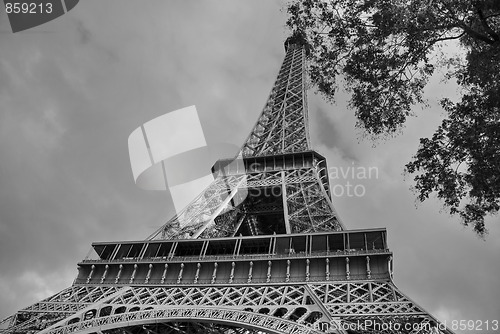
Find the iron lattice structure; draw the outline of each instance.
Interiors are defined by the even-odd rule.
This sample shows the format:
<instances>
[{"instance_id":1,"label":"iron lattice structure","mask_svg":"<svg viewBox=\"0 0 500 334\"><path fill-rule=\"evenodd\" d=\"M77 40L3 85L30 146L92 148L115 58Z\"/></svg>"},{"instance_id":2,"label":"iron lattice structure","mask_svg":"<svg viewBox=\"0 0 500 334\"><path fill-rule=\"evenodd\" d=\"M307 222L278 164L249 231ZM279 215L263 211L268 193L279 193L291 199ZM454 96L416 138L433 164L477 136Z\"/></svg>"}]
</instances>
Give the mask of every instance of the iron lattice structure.
<instances>
[{"instance_id":1,"label":"iron lattice structure","mask_svg":"<svg viewBox=\"0 0 500 334\"><path fill-rule=\"evenodd\" d=\"M305 79L305 48L298 40L290 39L285 44L286 56L268 100L257 122L236 158L218 161L213 168L215 181L183 210L147 239L140 241L94 243L92 253L78 264L79 274L71 286L55 295L21 310L0 322L0 334L68 334L72 333L141 334L182 333L414 333L452 333L427 312L402 293L393 283L392 253L388 249L385 229L346 230L332 204L326 162L322 156L311 149L308 136Z\"/></svg>"}]
</instances>

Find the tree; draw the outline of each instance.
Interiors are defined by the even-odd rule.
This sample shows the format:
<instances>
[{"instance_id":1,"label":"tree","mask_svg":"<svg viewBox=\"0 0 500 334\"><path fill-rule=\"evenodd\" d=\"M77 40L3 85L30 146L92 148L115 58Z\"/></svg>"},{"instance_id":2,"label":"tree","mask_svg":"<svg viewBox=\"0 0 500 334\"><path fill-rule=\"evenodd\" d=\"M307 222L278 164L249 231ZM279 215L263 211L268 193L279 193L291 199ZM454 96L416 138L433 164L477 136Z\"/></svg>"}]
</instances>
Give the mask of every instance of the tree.
<instances>
[{"instance_id":1,"label":"tree","mask_svg":"<svg viewBox=\"0 0 500 334\"><path fill-rule=\"evenodd\" d=\"M412 112L412 105L424 103L423 90L432 74L439 68L447 69L446 78L457 80L462 92L458 103L446 98L440 102L447 116L431 138L422 138L417 152L405 167L408 173L413 174L418 199L423 202L433 192L442 200L449 213L461 217L463 224L473 226L475 232L481 236L487 233L484 222L486 216L498 213L500 206L500 1L496 0L311 0L294 0L289 3L287 9L289 16L287 24L296 35L301 35L308 43L309 74L312 82L327 100L333 100L340 81L351 95L349 105L355 112L358 126L368 135L376 138L399 133ZM459 54L448 54L443 46L451 45L461 50Z\"/></svg>"}]
</instances>

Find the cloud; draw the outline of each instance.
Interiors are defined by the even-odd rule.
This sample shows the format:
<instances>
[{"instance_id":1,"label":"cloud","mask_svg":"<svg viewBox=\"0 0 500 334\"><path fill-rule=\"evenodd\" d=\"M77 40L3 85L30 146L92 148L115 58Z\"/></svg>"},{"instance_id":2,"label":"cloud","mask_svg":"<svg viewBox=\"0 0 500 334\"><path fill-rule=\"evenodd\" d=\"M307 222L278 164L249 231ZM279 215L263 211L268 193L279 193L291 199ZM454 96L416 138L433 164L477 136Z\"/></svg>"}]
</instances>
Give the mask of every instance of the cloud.
<instances>
[{"instance_id":1,"label":"cloud","mask_svg":"<svg viewBox=\"0 0 500 334\"><path fill-rule=\"evenodd\" d=\"M283 57L284 13L279 12L281 4L269 0L255 1L88 1L82 2L68 14L37 29L46 33L1 34L2 55L0 65L0 318L70 285L76 273L76 263L84 258L93 241L144 239L172 216L173 204L168 194L143 191L135 186L129 165L127 136L141 124L166 112L196 104L208 143L225 142L240 146L255 123L269 93ZM379 179L362 180L367 192L364 197L337 197L332 200L348 228L387 227L390 247L396 258L395 281L401 289L423 307L437 316L492 320L500 314L499 293L495 279L500 273L497 263L500 229L492 224L487 242L478 241L469 230L463 230L455 219L439 213L440 204L432 201L415 209L414 198L402 176L402 167L416 149L418 138L431 134L441 115L434 110L424 111L418 119L411 119L403 135L372 148L372 142L359 140L352 111L346 110L343 96L334 107L310 93L311 136L315 148L326 157L329 166L373 166L379 169Z\"/></svg>"},{"instance_id":2,"label":"cloud","mask_svg":"<svg viewBox=\"0 0 500 334\"><path fill-rule=\"evenodd\" d=\"M91 40L92 34L90 30L86 27L83 21L79 20L77 20L77 30L80 42L83 44L87 44Z\"/></svg>"}]
</instances>

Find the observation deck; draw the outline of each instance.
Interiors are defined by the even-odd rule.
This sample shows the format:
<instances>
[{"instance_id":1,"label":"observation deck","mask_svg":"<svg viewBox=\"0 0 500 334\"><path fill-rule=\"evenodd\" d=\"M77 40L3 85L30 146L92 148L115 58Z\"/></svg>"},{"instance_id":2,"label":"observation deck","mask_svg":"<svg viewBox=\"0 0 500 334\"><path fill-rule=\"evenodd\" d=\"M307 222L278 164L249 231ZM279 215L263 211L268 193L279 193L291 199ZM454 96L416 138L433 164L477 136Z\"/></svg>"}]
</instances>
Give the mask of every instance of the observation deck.
<instances>
[{"instance_id":1,"label":"observation deck","mask_svg":"<svg viewBox=\"0 0 500 334\"><path fill-rule=\"evenodd\" d=\"M80 270L74 284L115 284L132 285L163 284L167 285L192 284L248 284L331 281L378 279L387 280L392 276L392 255L387 246L385 228L330 232L324 232L301 234L284 234L232 237L226 238L158 240L141 241L101 242L93 243L90 255L78 264Z\"/></svg>"}]
</instances>

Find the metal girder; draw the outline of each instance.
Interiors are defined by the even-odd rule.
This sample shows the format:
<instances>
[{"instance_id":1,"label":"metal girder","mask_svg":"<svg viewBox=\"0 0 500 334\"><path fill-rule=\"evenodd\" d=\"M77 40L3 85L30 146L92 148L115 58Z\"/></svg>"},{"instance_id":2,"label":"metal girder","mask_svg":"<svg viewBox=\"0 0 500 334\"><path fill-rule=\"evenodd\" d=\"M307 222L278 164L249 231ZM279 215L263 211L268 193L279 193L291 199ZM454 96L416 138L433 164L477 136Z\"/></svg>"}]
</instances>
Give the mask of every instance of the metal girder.
<instances>
[{"instance_id":1,"label":"metal girder","mask_svg":"<svg viewBox=\"0 0 500 334\"><path fill-rule=\"evenodd\" d=\"M257 313L227 309L202 307L196 308L156 308L145 310L123 313L102 317L98 317L44 331L39 334L47 334L92 333L97 330L104 331L125 327L145 325L153 323L177 321L202 323L204 322L241 327L268 333L285 334L319 334L320 332L309 327L295 322Z\"/></svg>"},{"instance_id":2,"label":"metal girder","mask_svg":"<svg viewBox=\"0 0 500 334\"><path fill-rule=\"evenodd\" d=\"M419 333L451 333L437 328L438 321L402 293L389 281L333 281L304 284L217 286L124 287L119 290L103 287L73 286L71 291L100 291L104 294L99 298L93 298L94 302L76 312L60 315L61 321L35 325L31 323L20 323L4 331L5 334L37 332L44 334L88 333L163 322L216 322L222 325L239 327L271 333L308 333L325 332L316 330L326 325L343 327L356 325L358 333L369 332L370 326L405 326L411 323L411 330L387 331L387 333L410 333L419 327ZM51 298L63 309L68 305L72 305L71 299L76 295L59 298L60 293ZM34 308L29 308L40 318L50 313L41 307L35 313Z\"/></svg>"},{"instance_id":3,"label":"metal girder","mask_svg":"<svg viewBox=\"0 0 500 334\"><path fill-rule=\"evenodd\" d=\"M46 299L25 308L17 312L12 318L10 326L6 329L0 329L0 333L19 333L36 332L49 327L75 313L99 302L123 289L122 287L102 286L78 286L74 285Z\"/></svg>"},{"instance_id":4,"label":"metal girder","mask_svg":"<svg viewBox=\"0 0 500 334\"><path fill-rule=\"evenodd\" d=\"M305 78L305 52L302 47L293 45L289 48L267 102L256 124L242 147L243 157L270 155L298 152L310 150L309 137L307 123L307 112Z\"/></svg>"},{"instance_id":5,"label":"metal girder","mask_svg":"<svg viewBox=\"0 0 500 334\"><path fill-rule=\"evenodd\" d=\"M319 177L319 166L312 166L308 168L289 169L284 171L273 171L235 175L219 175L208 188L193 201L188 206L161 228L151 239L168 239L204 236L213 236L224 237L233 235L241 217L237 212L245 213L252 208L243 209L246 203L244 199L236 207L230 200L240 191L247 194L250 189L261 189L282 186L286 188L284 201L287 205L288 219L290 223L292 233L328 231L334 230L339 231L345 229ZM218 224L224 231L209 231L214 228L214 221L218 216L224 221L224 225ZM207 233L201 234L208 228Z\"/></svg>"}]
</instances>

